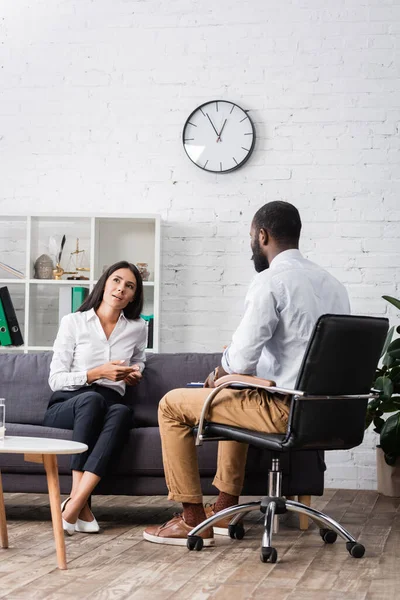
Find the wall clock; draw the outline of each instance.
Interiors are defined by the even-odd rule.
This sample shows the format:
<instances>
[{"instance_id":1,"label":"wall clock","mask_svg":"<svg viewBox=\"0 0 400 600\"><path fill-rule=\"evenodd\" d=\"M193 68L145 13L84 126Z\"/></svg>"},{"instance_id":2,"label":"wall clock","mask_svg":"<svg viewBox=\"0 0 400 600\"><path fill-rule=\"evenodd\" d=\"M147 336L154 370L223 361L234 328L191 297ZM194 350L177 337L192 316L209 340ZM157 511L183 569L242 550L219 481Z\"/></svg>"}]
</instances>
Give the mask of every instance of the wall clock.
<instances>
[{"instance_id":1,"label":"wall clock","mask_svg":"<svg viewBox=\"0 0 400 600\"><path fill-rule=\"evenodd\" d=\"M254 148L255 140L255 131L254 126L246 111L234 103L223 100L214 100L201 105L192 112L185 123L182 139L185 151L194 164L206 171L227 173L241 167L249 158Z\"/></svg>"}]
</instances>

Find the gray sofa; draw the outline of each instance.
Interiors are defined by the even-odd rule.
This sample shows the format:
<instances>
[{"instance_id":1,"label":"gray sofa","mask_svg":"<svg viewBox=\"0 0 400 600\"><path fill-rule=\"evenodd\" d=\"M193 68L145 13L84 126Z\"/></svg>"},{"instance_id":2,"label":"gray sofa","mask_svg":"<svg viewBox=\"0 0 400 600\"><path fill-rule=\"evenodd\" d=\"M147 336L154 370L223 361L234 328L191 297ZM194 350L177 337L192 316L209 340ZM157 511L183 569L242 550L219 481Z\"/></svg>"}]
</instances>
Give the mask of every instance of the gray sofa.
<instances>
[{"instance_id":1,"label":"gray sofa","mask_svg":"<svg viewBox=\"0 0 400 600\"><path fill-rule=\"evenodd\" d=\"M128 388L125 400L133 409L133 421L129 439L119 460L112 467L108 476L103 479L96 490L96 494L117 495L163 495L167 493L164 477L157 419L158 402L167 391L179 387L185 387L188 382L204 380L207 375L220 362L221 354L178 353L174 354L149 354L142 382L136 388ZM44 352L35 354L0 353L0 397L6 398L6 435L71 439L73 431L44 427L42 421L51 392L47 382L52 352ZM323 491L323 463L316 451L301 452L297 451L283 456L281 461L283 469L283 493L287 495L321 495ZM0 467L5 492L47 492L47 484L42 464L24 462L22 455L0 454ZM269 452L250 447L248 457L244 495L265 495L267 491L267 475L271 457ZM216 490L211 484L216 464L216 442L208 442L199 448L199 464L204 494L215 494ZM68 456L58 456L61 493L69 493L71 482Z\"/></svg>"}]
</instances>

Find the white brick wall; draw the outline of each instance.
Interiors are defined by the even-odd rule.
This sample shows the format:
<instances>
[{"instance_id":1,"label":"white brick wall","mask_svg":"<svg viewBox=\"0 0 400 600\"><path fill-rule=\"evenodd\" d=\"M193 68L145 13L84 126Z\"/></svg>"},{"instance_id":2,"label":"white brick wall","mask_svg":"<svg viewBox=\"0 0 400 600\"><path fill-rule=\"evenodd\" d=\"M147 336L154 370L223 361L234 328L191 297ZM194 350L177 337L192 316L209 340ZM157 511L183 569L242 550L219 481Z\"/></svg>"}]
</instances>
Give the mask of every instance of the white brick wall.
<instances>
[{"instance_id":1,"label":"white brick wall","mask_svg":"<svg viewBox=\"0 0 400 600\"><path fill-rule=\"evenodd\" d=\"M145 0L3 0L1 7L2 41L0 57L0 211L19 211L128 212L149 211L162 213L162 350L218 350L229 340L241 314L242 302L251 273L248 231L253 212L267 200L285 199L299 206L304 222L303 253L326 267L349 287L354 312L397 317L379 297L383 294L400 295L399 191L400 53L400 0L286 0ZM187 158L181 146L181 129L189 113L203 101L218 98L229 99L250 110L258 133L254 155L245 167L226 176L201 172ZM369 433L363 446L348 453L330 454L327 483L366 489L375 486L374 435Z\"/></svg>"}]
</instances>

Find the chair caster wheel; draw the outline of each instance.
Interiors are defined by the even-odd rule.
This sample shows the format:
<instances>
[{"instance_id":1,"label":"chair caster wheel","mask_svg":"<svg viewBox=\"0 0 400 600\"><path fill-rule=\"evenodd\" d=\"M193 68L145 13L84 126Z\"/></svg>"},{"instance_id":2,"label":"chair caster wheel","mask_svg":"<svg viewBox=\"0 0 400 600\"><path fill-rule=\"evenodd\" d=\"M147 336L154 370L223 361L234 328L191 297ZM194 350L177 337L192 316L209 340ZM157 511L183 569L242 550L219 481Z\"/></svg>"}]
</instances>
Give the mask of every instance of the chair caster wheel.
<instances>
[{"instance_id":1,"label":"chair caster wheel","mask_svg":"<svg viewBox=\"0 0 400 600\"><path fill-rule=\"evenodd\" d=\"M325 528L321 528L319 531L320 535L325 543L328 544L333 544L337 539L337 534L335 531Z\"/></svg>"},{"instance_id":2,"label":"chair caster wheel","mask_svg":"<svg viewBox=\"0 0 400 600\"><path fill-rule=\"evenodd\" d=\"M238 523L234 525L229 525L228 529L230 538L240 540L244 538L245 532L243 525L240 523Z\"/></svg>"},{"instance_id":3,"label":"chair caster wheel","mask_svg":"<svg viewBox=\"0 0 400 600\"><path fill-rule=\"evenodd\" d=\"M202 550L204 542L203 543L203 538L199 536L188 536L187 543L187 548L191 551L193 550L200 551Z\"/></svg>"},{"instance_id":4,"label":"chair caster wheel","mask_svg":"<svg viewBox=\"0 0 400 600\"><path fill-rule=\"evenodd\" d=\"M362 545L356 542L347 542L346 544L346 548L351 556L355 558L362 558L365 552L365 547Z\"/></svg>"},{"instance_id":5,"label":"chair caster wheel","mask_svg":"<svg viewBox=\"0 0 400 600\"><path fill-rule=\"evenodd\" d=\"M260 558L261 562L265 563L267 562L276 563L277 559L277 552L275 548L273 547L262 547L261 549Z\"/></svg>"}]
</instances>

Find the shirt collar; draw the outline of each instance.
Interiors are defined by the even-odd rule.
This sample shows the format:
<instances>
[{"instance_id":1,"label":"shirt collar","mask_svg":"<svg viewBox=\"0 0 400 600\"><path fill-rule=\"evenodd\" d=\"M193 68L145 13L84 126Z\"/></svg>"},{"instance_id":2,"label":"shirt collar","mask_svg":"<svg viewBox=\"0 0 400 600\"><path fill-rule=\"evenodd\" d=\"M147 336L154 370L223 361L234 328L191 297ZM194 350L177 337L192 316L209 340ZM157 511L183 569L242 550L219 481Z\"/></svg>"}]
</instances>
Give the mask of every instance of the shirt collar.
<instances>
[{"instance_id":1,"label":"shirt collar","mask_svg":"<svg viewBox=\"0 0 400 600\"><path fill-rule=\"evenodd\" d=\"M270 269L273 265L274 267L276 266L280 263L288 260L295 259L299 259L303 258L301 252L297 249L289 249L284 251L283 251L276 255L273 259L270 264Z\"/></svg>"},{"instance_id":2,"label":"shirt collar","mask_svg":"<svg viewBox=\"0 0 400 600\"><path fill-rule=\"evenodd\" d=\"M97 317L94 308L89 309L91 310L86 311L86 315L87 321L89 321L96 317ZM119 320L127 320L125 316L123 311L121 309L120 313Z\"/></svg>"}]
</instances>

